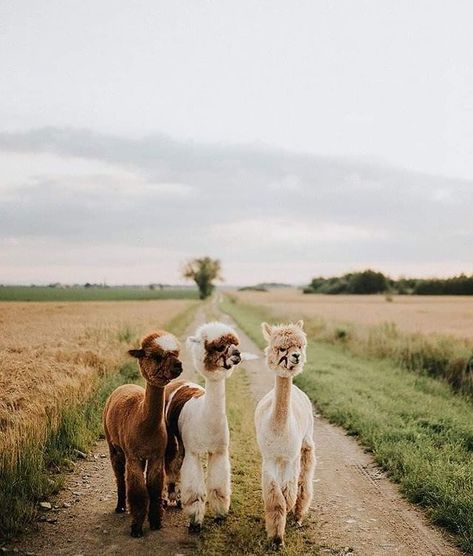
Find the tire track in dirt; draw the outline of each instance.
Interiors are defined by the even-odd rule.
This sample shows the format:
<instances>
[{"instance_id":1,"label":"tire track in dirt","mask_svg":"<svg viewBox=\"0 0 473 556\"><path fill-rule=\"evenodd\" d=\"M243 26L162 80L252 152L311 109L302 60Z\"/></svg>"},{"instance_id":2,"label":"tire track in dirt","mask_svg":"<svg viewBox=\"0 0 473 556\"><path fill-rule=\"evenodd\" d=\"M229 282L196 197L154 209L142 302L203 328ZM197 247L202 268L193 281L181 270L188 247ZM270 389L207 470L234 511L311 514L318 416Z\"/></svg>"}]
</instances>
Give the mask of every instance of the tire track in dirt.
<instances>
[{"instance_id":1,"label":"tire track in dirt","mask_svg":"<svg viewBox=\"0 0 473 556\"><path fill-rule=\"evenodd\" d=\"M356 554L362 556L398 555L407 556L457 556L462 554L447 534L429 523L421 511L402 497L396 485L392 483L364 449L341 428L331 424L316 413L314 432L317 460L314 489L315 493L311 518L306 526L315 528L321 554ZM256 402L273 387L273 377L263 362L263 353L234 322L228 315L222 315L221 319L236 327L242 341L242 349L261 355L259 360L246 362L245 367Z\"/></svg>"}]
</instances>

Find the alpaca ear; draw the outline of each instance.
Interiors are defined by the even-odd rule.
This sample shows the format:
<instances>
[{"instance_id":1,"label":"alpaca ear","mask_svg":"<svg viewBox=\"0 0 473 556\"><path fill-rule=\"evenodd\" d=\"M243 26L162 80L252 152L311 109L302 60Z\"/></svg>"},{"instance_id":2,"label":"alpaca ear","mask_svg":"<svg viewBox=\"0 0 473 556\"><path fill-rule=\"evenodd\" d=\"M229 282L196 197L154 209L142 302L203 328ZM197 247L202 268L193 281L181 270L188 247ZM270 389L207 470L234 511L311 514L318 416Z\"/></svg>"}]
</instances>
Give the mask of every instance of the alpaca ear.
<instances>
[{"instance_id":1,"label":"alpaca ear","mask_svg":"<svg viewBox=\"0 0 473 556\"><path fill-rule=\"evenodd\" d=\"M133 357L138 359L144 357L145 353L143 349L132 349L128 351L128 354Z\"/></svg>"},{"instance_id":2,"label":"alpaca ear","mask_svg":"<svg viewBox=\"0 0 473 556\"><path fill-rule=\"evenodd\" d=\"M296 323L296 326L302 330L303 330L304 322L302 319L300 320Z\"/></svg>"},{"instance_id":3,"label":"alpaca ear","mask_svg":"<svg viewBox=\"0 0 473 556\"><path fill-rule=\"evenodd\" d=\"M241 352L240 355L242 361L246 361L259 359L259 356L255 354L247 352Z\"/></svg>"},{"instance_id":4,"label":"alpaca ear","mask_svg":"<svg viewBox=\"0 0 473 556\"><path fill-rule=\"evenodd\" d=\"M261 325L261 327L264 339L268 341L270 340L272 332L272 326L267 323L268 322L263 322Z\"/></svg>"}]
</instances>

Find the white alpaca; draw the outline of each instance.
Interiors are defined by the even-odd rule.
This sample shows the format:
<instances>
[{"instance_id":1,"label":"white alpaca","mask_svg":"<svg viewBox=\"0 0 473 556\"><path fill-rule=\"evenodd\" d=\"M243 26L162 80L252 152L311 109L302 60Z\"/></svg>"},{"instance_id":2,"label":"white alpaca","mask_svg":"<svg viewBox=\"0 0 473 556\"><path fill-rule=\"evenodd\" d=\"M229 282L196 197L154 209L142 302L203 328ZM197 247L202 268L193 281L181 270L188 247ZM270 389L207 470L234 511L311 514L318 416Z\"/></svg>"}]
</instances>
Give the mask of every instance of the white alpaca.
<instances>
[{"instance_id":1,"label":"white alpaca","mask_svg":"<svg viewBox=\"0 0 473 556\"><path fill-rule=\"evenodd\" d=\"M292 384L293 377L302 371L306 356L306 336L303 330L303 320L296 324L271 326L266 323L262 324L263 337L269 342L265 352L267 366L275 373L275 386L258 404L255 413L255 421L258 443L263 457L262 472L262 482L267 536L277 548L283 543L287 512L294 510L296 520L299 526L311 503L313 492L313 477L315 466L315 454L313 438L313 418L312 405L306 394Z\"/></svg>"},{"instance_id":2,"label":"white alpaca","mask_svg":"<svg viewBox=\"0 0 473 556\"><path fill-rule=\"evenodd\" d=\"M182 505L188 517L190 531L200 531L205 513L206 491L210 511L220 520L228 514L231 492L229 448L229 430L226 416L225 397L225 379L231 375L233 368L245 358L251 358L251 354L241 354L238 348L239 338L232 328L220 322L212 322L202 326L197 330L196 335L188 338L187 345L191 351L196 370L205 378L205 389L196 384L182 380L171 382L166 389L166 411L168 434L168 448L166 456L166 468L169 496L171 500L177 496L175 490L180 470L180 493ZM208 454L208 472L206 488L201 458L203 454Z\"/></svg>"}]
</instances>

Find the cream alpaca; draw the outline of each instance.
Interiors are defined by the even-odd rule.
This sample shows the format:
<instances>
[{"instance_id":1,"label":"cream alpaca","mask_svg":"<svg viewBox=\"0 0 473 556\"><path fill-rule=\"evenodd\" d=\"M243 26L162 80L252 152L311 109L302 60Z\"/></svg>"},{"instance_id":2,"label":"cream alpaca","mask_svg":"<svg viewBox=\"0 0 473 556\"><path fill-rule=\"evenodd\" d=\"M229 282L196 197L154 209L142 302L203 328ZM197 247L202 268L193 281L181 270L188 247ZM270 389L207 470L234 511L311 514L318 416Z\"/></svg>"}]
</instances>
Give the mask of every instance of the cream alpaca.
<instances>
[{"instance_id":1,"label":"cream alpaca","mask_svg":"<svg viewBox=\"0 0 473 556\"><path fill-rule=\"evenodd\" d=\"M195 369L205 378L205 389L195 384L180 379L169 384L166 389L166 414L168 434L168 447L166 457L166 469L169 495L170 499L176 498L175 487L180 475L180 494L183 507L188 517L190 531L200 531L205 513L206 490L210 511L218 518L223 518L227 515L230 505L231 485L230 481L229 434L225 404L225 379L231 375L233 368L249 355L241 354L238 348L239 338L231 327L219 322L204 324L197 331L195 336L188 338L187 345L192 353ZM202 454L208 454L208 472L206 488L201 458Z\"/></svg>"},{"instance_id":2,"label":"cream alpaca","mask_svg":"<svg viewBox=\"0 0 473 556\"><path fill-rule=\"evenodd\" d=\"M293 377L302 371L306 356L306 336L303 330L303 320L296 324L271 326L266 323L262 324L263 337L269 342L265 352L267 366L275 373L275 387L258 403L255 414L255 421L258 443L263 457L262 472L262 482L265 513L266 530L269 538L276 547L284 543L284 536L287 512L294 510L296 520L299 526L310 505L313 493L313 476L315 465L315 455L313 439L313 420L312 405L306 394L292 384Z\"/></svg>"}]
</instances>

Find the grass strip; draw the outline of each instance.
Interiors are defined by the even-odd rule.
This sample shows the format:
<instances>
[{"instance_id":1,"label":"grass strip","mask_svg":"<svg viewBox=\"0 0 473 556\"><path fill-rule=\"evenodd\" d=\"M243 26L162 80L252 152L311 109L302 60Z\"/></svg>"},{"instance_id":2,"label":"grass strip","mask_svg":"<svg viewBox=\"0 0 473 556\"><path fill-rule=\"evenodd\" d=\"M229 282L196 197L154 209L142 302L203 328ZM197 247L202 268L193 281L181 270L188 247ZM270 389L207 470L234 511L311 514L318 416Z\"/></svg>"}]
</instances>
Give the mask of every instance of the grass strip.
<instances>
[{"instance_id":1,"label":"grass strip","mask_svg":"<svg viewBox=\"0 0 473 556\"><path fill-rule=\"evenodd\" d=\"M175 288L153 289L142 287L64 287L24 286L0 286L0 301L57 301L61 302L74 301L110 301L133 300L154 300L177 299L198 299L198 293L197 289L191 288Z\"/></svg>"},{"instance_id":2,"label":"grass strip","mask_svg":"<svg viewBox=\"0 0 473 556\"><path fill-rule=\"evenodd\" d=\"M473 414L471 403L461 395L455 395L446 384L429 377L415 374L386 360L377 361L348 353L339 347L317 342L309 336L308 357L304 373L296 379L297 384L311 397L326 418L342 426L372 451L375 459L400 486L401 492L410 500L424 507L433 523L444 527L455 534L461 548L469 553L473 553ZM264 308L242 304L225 298L222 309L229 313L260 347L265 346L260 331L260 321L272 319Z\"/></svg>"}]
</instances>

